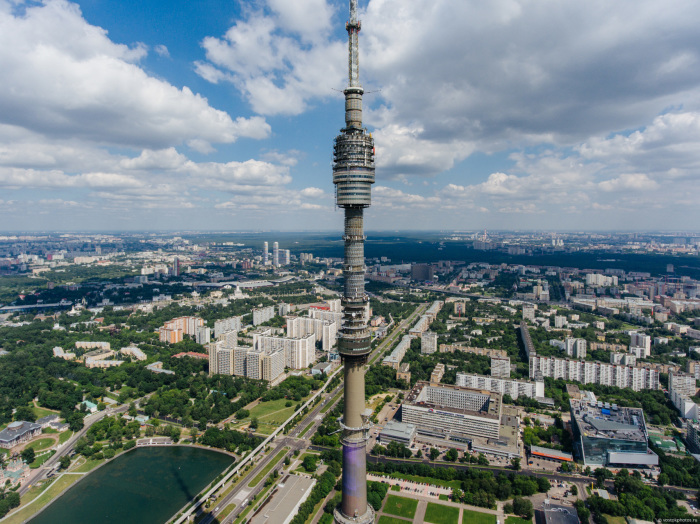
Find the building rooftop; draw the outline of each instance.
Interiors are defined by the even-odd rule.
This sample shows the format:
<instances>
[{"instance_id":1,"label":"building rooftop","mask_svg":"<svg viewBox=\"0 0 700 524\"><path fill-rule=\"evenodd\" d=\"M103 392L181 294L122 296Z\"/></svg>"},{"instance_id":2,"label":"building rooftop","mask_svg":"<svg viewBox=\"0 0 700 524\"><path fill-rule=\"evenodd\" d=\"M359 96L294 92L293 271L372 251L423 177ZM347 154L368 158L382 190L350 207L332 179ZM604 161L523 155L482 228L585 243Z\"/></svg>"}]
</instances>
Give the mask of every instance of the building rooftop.
<instances>
[{"instance_id":1,"label":"building rooftop","mask_svg":"<svg viewBox=\"0 0 700 524\"><path fill-rule=\"evenodd\" d=\"M583 436L590 438L613 439L647 442L647 432L642 408L634 408L620 407L599 402L595 403L586 401L580 401L570 400L571 412Z\"/></svg>"},{"instance_id":2,"label":"building rooftop","mask_svg":"<svg viewBox=\"0 0 700 524\"><path fill-rule=\"evenodd\" d=\"M476 389L452 385L442 384L438 385L423 381L418 381L406 397L404 401L404 405L411 405L465 415L470 415L496 419L500 421L501 408L502 398L500 394L486 390ZM435 388L460 392L466 394L483 395L488 397L488 407L479 411L470 410L442 405L427 401L425 392L425 388Z\"/></svg>"},{"instance_id":3,"label":"building rooftop","mask_svg":"<svg viewBox=\"0 0 700 524\"><path fill-rule=\"evenodd\" d=\"M381 436L388 438L397 438L403 440L410 440L416 435L416 427L414 424L398 422L399 421L390 420L384 427L381 432Z\"/></svg>"},{"instance_id":4,"label":"building rooftop","mask_svg":"<svg viewBox=\"0 0 700 524\"><path fill-rule=\"evenodd\" d=\"M545 504L545 507L543 511L545 524L579 524L579 519L575 508L571 506L564 506L552 504Z\"/></svg>"},{"instance_id":5,"label":"building rooftop","mask_svg":"<svg viewBox=\"0 0 700 524\"><path fill-rule=\"evenodd\" d=\"M9 424L4 430L0 431L0 442L10 442L30 431L34 430L41 429L40 425L32 422L24 421L16 421Z\"/></svg>"}]
</instances>

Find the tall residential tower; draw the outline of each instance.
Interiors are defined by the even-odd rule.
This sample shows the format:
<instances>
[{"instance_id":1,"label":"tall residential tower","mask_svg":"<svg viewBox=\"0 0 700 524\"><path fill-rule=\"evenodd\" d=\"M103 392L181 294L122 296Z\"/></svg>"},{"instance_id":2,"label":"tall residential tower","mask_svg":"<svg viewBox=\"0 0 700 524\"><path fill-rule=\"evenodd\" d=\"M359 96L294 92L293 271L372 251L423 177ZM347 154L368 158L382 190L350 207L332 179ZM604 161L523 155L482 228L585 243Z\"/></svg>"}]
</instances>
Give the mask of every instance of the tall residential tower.
<instances>
[{"instance_id":1,"label":"tall residential tower","mask_svg":"<svg viewBox=\"0 0 700 524\"><path fill-rule=\"evenodd\" d=\"M338 341L338 351L344 362L344 412L341 424L343 449L342 500L334 515L337 523L367 524L374 521L374 510L367 504L366 487L366 447L369 436L369 421L363 418L365 403L365 388L364 367L371 349L366 313L368 298L364 290L364 244L363 209L371 205L371 186L374 182L374 146L372 136L362 127L362 100L363 90L359 82L358 38L361 25L357 17L357 0L350 0L350 20L345 24L348 33L349 71L349 82L345 91L345 126L334 142L333 182L336 186L336 202L345 212L344 247L344 292L342 300L343 312L342 326Z\"/></svg>"}]
</instances>

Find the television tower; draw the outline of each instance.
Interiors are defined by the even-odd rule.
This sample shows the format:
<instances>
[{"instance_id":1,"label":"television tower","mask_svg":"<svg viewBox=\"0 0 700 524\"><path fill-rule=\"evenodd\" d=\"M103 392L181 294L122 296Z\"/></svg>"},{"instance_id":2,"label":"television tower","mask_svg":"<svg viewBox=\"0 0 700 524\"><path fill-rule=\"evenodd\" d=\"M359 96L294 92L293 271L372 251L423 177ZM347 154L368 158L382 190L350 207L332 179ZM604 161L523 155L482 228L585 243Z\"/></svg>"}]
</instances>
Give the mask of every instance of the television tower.
<instances>
[{"instance_id":1,"label":"television tower","mask_svg":"<svg viewBox=\"0 0 700 524\"><path fill-rule=\"evenodd\" d=\"M338 351L344 363L344 413L341 421L343 454L342 485L342 502L334 512L335 522L342 524L366 524L374 522L374 509L367 504L366 453L370 424L363 416L365 405L365 388L364 367L371 349L367 315L368 298L364 290L364 244L363 209L371 205L371 184L375 183L374 146L372 137L362 125L362 96L364 91L359 82L358 34L362 25L357 18L357 0L350 0L350 20L346 24L348 35L348 85L345 91L345 126L334 140L333 182L336 186L336 205L344 209L344 292L342 300L343 316L338 342Z\"/></svg>"}]
</instances>

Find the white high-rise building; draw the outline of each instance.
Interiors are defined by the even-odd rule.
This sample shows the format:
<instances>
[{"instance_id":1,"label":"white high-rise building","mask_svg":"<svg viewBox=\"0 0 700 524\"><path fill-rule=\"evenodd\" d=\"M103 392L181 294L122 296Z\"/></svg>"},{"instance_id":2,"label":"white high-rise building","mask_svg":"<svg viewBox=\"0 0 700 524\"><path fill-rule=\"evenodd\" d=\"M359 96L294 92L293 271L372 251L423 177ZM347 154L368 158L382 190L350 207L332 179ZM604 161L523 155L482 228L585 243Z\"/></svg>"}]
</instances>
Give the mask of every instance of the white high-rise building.
<instances>
[{"instance_id":1,"label":"white high-rise building","mask_svg":"<svg viewBox=\"0 0 700 524\"><path fill-rule=\"evenodd\" d=\"M561 329L566 327L568 323L566 316L563 316L557 315L554 320L554 324L556 329Z\"/></svg>"},{"instance_id":2,"label":"white high-rise building","mask_svg":"<svg viewBox=\"0 0 700 524\"><path fill-rule=\"evenodd\" d=\"M544 397L544 382L540 381L533 382L529 381L473 374L457 373L456 378L456 386L490 391L499 393L502 395L508 395L514 400L521 396L533 398Z\"/></svg>"},{"instance_id":3,"label":"white high-rise building","mask_svg":"<svg viewBox=\"0 0 700 524\"><path fill-rule=\"evenodd\" d=\"M651 348L652 340L651 336L640 333L632 333L630 336L630 353L634 354L639 358L645 358L651 356Z\"/></svg>"},{"instance_id":4,"label":"white high-rise building","mask_svg":"<svg viewBox=\"0 0 700 524\"><path fill-rule=\"evenodd\" d=\"M539 356L531 353L529 360L529 375L532 380L539 376L585 383L593 383L624 388L630 388L637 392L643 389L659 389L659 372L654 369L638 366L631 366L617 365L593 361L576 360Z\"/></svg>"},{"instance_id":5,"label":"white high-rise building","mask_svg":"<svg viewBox=\"0 0 700 524\"><path fill-rule=\"evenodd\" d=\"M274 242L273 245L273 266L275 267L279 267L280 263L279 256L279 246L278 242Z\"/></svg>"},{"instance_id":6,"label":"white high-rise building","mask_svg":"<svg viewBox=\"0 0 700 524\"><path fill-rule=\"evenodd\" d=\"M565 343L565 350L567 355L573 357L577 359L584 359L586 355L586 340L578 338L566 338Z\"/></svg>"},{"instance_id":7,"label":"white high-rise building","mask_svg":"<svg viewBox=\"0 0 700 524\"><path fill-rule=\"evenodd\" d=\"M533 304L529 304L525 303L523 306L522 316L523 320L529 320L534 322L537 306Z\"/></svg>"},{"instance_id":8,"label":"white high-rise building","mask_svg":"<svg viewBox=\"0 0 700 524\"><path fill-rule=\"evenodd\" d=\"M256 326L268 321L272 319L275 315L275 306L269 306L267 307L259 308L255 308L252 310L253 320L253 325Z\"/></svg>"},{"instance_id":9,"label":"white high-rise building","mask_svg":"<svg viewBox=\"0 0 700 524\"><path fill-rule=\"evenodd\" d=\"M266 240L263 245L263 265L266 266L269 264L269 258L268 243Z\"/></svg>"},{"instance_id":10,"label":"white high-rise building","mask_svg":"<svg viewBox=\"0 0 700 524\"><path fill-rule=\"evenodd\" d=\"M290 250L283 250L284 256L283 264L286 265L290 265L291 261L291 257Z\"/></svg>"},{"instance_id":11,"label":"white high-rise building","mask_svg":"<svg viewBox=\"0 0 700 524\"><path fill-rule=\"evenodd\" d=\"M241 331L242 327L242 322L240 316L235 316L229 318L217 320L214 325L214 338L219 339L222 334L229 331Z\"/></svg>"},{"instance_id":12,"label":"white high-rise building","mask_svg":"<svg viewBox=\"0 0 700 524\"><path fill-rule=\"evenodd\" d=\"M669 374L669 393L671 394L675 392L681 395L689 397L695 396L697 389L695 376L686 373L670 371Z\"/></svg>"},{"instance_id":13,"label":"white high-rise building","mask_svg":"<svg viewBox=\"0 0 700 524\"><path fill-rule=\"evenodd\" d=\"M508 357L491 356L490 362L491 364L491 369L490 373L492 377L506 378L510 378L511 365L510 358Z\"/></svg>"},{"instance_id":14,"label":"white high-rise building","mask_svg":"<svg viewBox=\"0 0 700 524\"><path fill-rule=\"evenodd\" d=\"M430 331L426 331L421 334L421 354L429 354L437 352L438 348L438 334Z\"/></svg>"},{"instance_id":15,"label":"white high-rise building","mask_svg":"<svg viewBox=\"0 0 700 524\"><path fill-rule=\"evenodd\" d=\"M287 336L293 338L304 337L314 333L316 340L320 340L324 351L329 351L337 344L337 334L340 323L340 319L334 320L332 319L343 314L326 311L312 311L312 315L317 315L321 318L307 317L287 317Z\"/></svg>"},{"instance_id":16,"label":"white high-rise building","mask_svg":"<svg viewBox=\"0 0 700 524\"><path fill-rule=\"evenodd\" d=\"M313 333L303 337L294 338L286 337L276 337L271 335L269 331L267 332L253 334L253 344L254 348L270 353L282 349L285 355L285 365L291 369L302 369L307 367L315 362L315 345L316 339Z\"/></svg>"},{"instance_id":17,"label":"white high-rise building","mask_svg":"<svg viewBox=\"0 0 700 524\"><path fill-rule=\"evenodd\" d=\"M197 326L195 329L195 338L196 342L203 345L208 344L211 340L211 328L204 326Z\"/></svg>"}]
</instances>

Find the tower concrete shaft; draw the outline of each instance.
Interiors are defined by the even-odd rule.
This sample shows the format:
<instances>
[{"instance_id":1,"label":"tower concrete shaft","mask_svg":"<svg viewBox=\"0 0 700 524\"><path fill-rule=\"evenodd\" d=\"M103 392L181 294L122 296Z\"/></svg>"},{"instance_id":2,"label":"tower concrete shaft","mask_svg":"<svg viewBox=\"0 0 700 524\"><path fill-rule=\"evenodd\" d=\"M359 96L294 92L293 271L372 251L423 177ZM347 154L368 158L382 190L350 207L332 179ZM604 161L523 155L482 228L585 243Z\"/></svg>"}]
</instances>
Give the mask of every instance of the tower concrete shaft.
<instances>
[{"instance_id":1,"label":"tower concrete shaft","mask_svg":"<svg viewBox=\"0 0 700 524\"><path fill-rule=\"evenodd\" d=\"M345 210L344 236L344 291L342 299L343 317L338 343L338 351L344 363L344 413L341 421L343 453L342 488L342 501L334 515L337 523L368 524L374 522L374 510L367 504L366 487L366 450L370 425L362 416L365 406L365 390L364 367L371 349L368 322L368 299L364 289L364 237L363 209L371 205L371 186L374 182L374 142L362 125L362 100L363 90L359 82L359 33L361 25L357 18L357 0L350 0L350 19L346 26L348 33L348 86L345 90L345 126L334 142L333 182L336 186L336 204Z\"/></svg>"}]
</instances>

